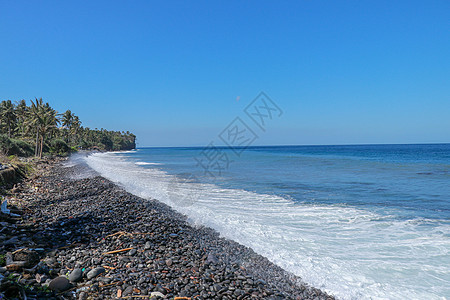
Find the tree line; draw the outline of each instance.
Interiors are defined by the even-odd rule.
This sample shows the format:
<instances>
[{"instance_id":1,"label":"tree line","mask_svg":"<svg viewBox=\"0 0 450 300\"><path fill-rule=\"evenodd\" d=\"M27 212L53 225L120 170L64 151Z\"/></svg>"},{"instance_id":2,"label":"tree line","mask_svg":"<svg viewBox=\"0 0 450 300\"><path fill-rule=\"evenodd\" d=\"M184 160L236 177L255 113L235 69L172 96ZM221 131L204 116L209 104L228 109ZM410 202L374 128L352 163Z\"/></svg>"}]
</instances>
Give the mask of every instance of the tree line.
<instances>
[{"instance_id":1,"label":"tree line","mask_svg":"<svg viewBox=\"0 0 450 300\"><path fill-rule=\"evenodd\" d=\"M29 106L24 99L14 103L10 100L5 100L0 103L0 152L9 155L13 154L21 156L33 156L42 157L44 153L51 153L63 155L79 149L93 149L110 151L127 150L135 149L136 143L136 136L130 132L110 131L103 129L91 129L83 126L78 116L68 110L60 114L47 103L41 99L30 100Z\"/></svg>"}]
</instances>

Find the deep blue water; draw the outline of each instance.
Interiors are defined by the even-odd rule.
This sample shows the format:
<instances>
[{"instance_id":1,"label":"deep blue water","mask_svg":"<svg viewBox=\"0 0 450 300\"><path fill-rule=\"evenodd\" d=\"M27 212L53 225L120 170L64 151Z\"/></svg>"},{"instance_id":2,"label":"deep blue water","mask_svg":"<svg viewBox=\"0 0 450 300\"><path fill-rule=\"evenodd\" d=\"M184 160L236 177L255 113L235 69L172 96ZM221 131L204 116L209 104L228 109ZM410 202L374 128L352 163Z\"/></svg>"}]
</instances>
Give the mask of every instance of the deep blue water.
<instances>
[{"instance_id":1,"label":"deep blue water","mask_svg":"<svg viewBox=\"0 0 450 300\"><path fill-rule=\"evenodd\" d=\"M136 153L129 156L136 160L152 158L152 162L160 163L160 167L169 173L180 175L193 174L195 179L204 182L212 182L223 187L232 188L239 188L262 193L271 193L288 198L298 203L342 204L381 211L386 210L404 217L420 217L436 219L450 220L450 144L420 144L416 145L362 145L328 146L269 146L248 148L239 156L226 147L218 149L228 154L231 163L219 173L213 167L209 168L200 165L196 159L203 158L204 147L192 148L143 148Z\"/></svg>"}]
</instances>

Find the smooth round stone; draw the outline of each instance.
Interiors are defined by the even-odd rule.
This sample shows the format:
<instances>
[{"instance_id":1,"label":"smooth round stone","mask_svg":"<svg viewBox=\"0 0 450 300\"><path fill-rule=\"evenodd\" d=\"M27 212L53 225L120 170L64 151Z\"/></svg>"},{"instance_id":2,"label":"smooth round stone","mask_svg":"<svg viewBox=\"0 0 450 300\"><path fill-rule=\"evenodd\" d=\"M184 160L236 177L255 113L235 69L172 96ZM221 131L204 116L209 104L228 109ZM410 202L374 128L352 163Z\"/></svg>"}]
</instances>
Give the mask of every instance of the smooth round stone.
<instances>
[{"instance_id":1,"label":"smooth round stone","mask_svg":"<svg viewBox=\"0 0 450 300\"><path fill-rule=\"evenodd\" d=\"M149 250L151 248L152 244L151 242L147 241L144 246L145 251L146 250Z\"/></svg>"},{"instance_id":2,"label":"smooth round stone","mask_svg":"<svg viewBox=\"0 0 450 300\"><path fill-rule=\"evenodd\" d=\"M82 275L82 270L78 268L75 269L70 273L68 278L70 282L75 282L79 281L82 277L83 273Z\"/></svg>"},{"instance_id":3,"label":"smooth round stone","mask_svg":"<svg viewBox=\"0 0 450 300\"><path fill-rule=\"evenodd\" d=\"M98 267L88 272L87 277L88 281L89 280L105 272L105 269L102 267Z\"/></svg>"},{"instance_id":4,"label":"smooth round stone","mask_svg":"<svg viewBox=\"0 0 450 300\"><path fill-rule=\"evenodd\" d=\"M50 289L57 292L62 292L68 290L71 286L71 285L69 281L66 277L60 276L50 281L49 285L49 289Z\"/></svg>"}]
</instances>

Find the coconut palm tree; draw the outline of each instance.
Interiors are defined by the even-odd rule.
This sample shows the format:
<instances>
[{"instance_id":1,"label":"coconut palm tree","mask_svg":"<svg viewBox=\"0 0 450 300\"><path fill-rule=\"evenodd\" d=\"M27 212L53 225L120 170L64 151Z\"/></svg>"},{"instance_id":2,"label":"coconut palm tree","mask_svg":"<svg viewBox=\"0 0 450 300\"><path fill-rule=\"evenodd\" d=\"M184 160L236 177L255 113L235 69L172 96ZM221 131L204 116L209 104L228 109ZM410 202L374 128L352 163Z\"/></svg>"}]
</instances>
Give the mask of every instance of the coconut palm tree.
<instances>
[{"instance_id":1,"label":"coconut palm tree","mask_svg":"<svg viewBox=\"0 0 450 300\"><path fill-rule=\"evenodd\" d=\"M15 111L17 119L17 127L19 134L19 135L23 137L25 134L25 123L27 115L28 108L25 100L21 100L17 102L15 109Z\"/></svg>"},{"instance_id":2,"label":"coconut palm tree","mask_svg":"<svg viewBox=\"0 0 450 300\"><path fill-rule=\"evenodd\" d=\"M36 133L36 137L35 156L42 158L43 151L43 147L46 140L49 137L55 136L58 130L57 126L59 122L57 115L57 111L50 107L51 106L47 103L44 104L42 98L38 99L36 98L34 103L32 99L30 105L27 123L32 130Z\"/></svg>"},{"instance_id":3,"label":"coconut palm tree","mask_svg":"<svg viewBox=\"0 0 450 300\"><path fill-rule=\"evenodd\" d=\"M38 156L38 153L40 148L39 141L40 141L39 137L40 117L43 105L43 103L42 98L39 99L35 98L35 102L34 103L31 99L31 104L28 110L26 123L28 131L33 131L35 134L35 156Z\"/></svg>"},{"instance_id":4,"label":"coconut palm tree","mask_svg":"<svg viewBox=\"0 0 450 300\"><path fill-rule=\"evenodd\" d=\"M67 110L67 111L63 113L61 117L61 121L62 129L65 134L65 140L68 144L69 140L70 128L71 128L73 121L73 117L74 117L73 113L69 110Z\"/></svg>"},{"instance_id":5,"label":"coconut palm tree","mask_svg":"<svg viewBox=\"0 0 450 300\"><path fill-rule=\"evenodd\" d=\"M11 138L12 133L15 129L16 123L16 116L15 112L14 105L11 100L5 100L0 103L0 115L1 119L0 120L4 125L7 129L7 133L9 138Z\"/></svg>"},{"instance_id":6,"label":"coconut palm tree","mask_svg":"<svg viewBox=\"0 0 450 300\"><path fill-rule=\"evenodd\" d=\"M74 143L77 143L80 138L79 135L81 127L81 122L79 119L79 117L73 114L73 120L70 129L71 133L74 137Z\"/></svg>"},{"instance_id":7,"label":"coconut palm tree","mask_svg":"<svg viewBox=\"0 0 450 300\"><path fill-rule=\"evenodd\" d=\"M58 115L57 111L50 107L51 106L47 103L44 104L41 114L40 135L40 146L39 157L42 158L43 151L43 147L48 137L49 138L54 138L58 132L58 126L59 122Z\"/></svg>"}]
</instances>

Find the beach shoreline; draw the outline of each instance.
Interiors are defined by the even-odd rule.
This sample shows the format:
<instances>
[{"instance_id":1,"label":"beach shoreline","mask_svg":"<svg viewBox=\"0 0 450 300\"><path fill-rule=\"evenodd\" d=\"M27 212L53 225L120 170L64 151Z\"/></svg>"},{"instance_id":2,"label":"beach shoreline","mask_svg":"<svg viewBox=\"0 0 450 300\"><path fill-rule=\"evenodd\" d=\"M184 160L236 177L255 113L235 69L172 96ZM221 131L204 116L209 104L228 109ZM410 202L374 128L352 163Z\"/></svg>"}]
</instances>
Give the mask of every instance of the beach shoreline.
<instances>
[{"instance_id":1,"label":"beach shoreline","mask_svg":"<svg viewBox=\"0 0 450 300\"><path fill-rule=\"evenodd\" d=\"M53 297L70 297L78 299L107 299L138 296L142 298L159 295L169 299L180 297L194 299L335 299L326 293L302 283L301 279L283 270L249 248L222 237L214 230L206 227L195 227L187 222L186 217L176 212L166 205L156 200L146 200L130 194L108 180L91 172L86 165L65 165L58 162L46 166L40 175L26 181L20 185L15 196L10 202L26 212L16 224L26 229L18 243L4 246L3 252L14 253L14 248L39 249L40 266L31 271L25 268L15 271L16 275L27 274L21 278L23 284L38 287L47 282L53 292ZM2 270L5 278L15 272ZM55 287L55 280L63 282ZM60 277L68 277L71 282Z\"/></svg>"}]
</instances>

